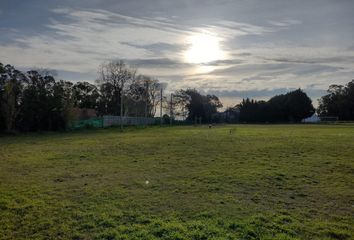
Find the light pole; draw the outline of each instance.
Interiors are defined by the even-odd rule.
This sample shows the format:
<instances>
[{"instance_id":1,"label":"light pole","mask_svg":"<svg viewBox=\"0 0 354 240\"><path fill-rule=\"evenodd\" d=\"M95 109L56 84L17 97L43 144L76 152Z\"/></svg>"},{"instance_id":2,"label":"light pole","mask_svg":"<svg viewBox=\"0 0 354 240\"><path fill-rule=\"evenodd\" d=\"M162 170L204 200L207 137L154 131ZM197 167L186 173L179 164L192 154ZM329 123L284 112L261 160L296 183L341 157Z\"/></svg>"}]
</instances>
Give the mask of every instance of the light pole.
<instances>
[{"instance_id":1,"label":"light pole","mask_svg":"<svg viewBox=\"0 0 354 240\"><path fill-rule=\"evenodd\" d=\"M160 90L160 126L161 128L163 123L162 114L162 107L163 93L163 89L161 85Z\"/></svg>"},{"instance_id":2,"label":"light pole","mask_svg":"<svg viewBox=\"0 0 354 240\"><path fill-rule=\"evenodd\" d=\"M162 113L163 105L163 92L165 85L164 83L158 83L158 87L160 91L160 127L162 127L163 123Z\"/></svg>"},{"instance_id":3,"label":"light pole","mask_svg":"<svg viewBox=\"0 0 354 240\"><path fill-rule=\"evenodd\" d=\"M145 83L146 87L145 94L145 108L144 117L147 118L148 103L149 93L149 84L148 79Z\"/></svg>"},{"instance_id":4,"label":"light pole","mask_svg":"<svg viewBox=\"0 0 354 240\"><path fill-rule=\"evenodd\" d=\"M123 89L124 85L122 82L121 93L121 98L120 113L120 128L122 132L123 129L123 101L124 97L123 96L124 92Z\"/></svg>"},{"instance_id":5,"label":"light pole","mask_svg":"<svg viewBox=\"0 0 354 240\"><path fill-rule=\"evenodd\" d=\"M173 103L172 100L173 102L173 95L171 92L170 101L170 126L172 126L172 122L173 112L173 108L172 110L173 106L172 107Z\"/></svg>"}]
</instances>

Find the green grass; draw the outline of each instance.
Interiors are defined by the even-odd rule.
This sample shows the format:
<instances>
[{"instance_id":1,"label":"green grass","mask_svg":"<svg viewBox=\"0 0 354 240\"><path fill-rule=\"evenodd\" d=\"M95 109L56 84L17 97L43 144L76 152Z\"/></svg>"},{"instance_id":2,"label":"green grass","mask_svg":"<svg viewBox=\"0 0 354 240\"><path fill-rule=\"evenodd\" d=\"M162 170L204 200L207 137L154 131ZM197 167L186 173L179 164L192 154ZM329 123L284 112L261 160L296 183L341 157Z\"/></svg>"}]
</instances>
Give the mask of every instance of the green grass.
<instances>
[{"instance_id":1,"label":"green grass","mask_svg":"<svg viewBox=\"0 0 354 240\"><path fill-rule=\"evenodd\" d=\"M95 130L64 133L27 134L16 136L0 136L0 239L354 239L354 124L342 125L227 125L209 129L205 127L188 127L129 129L122 133L117 129Z\"/></svg>"}]
</instances>

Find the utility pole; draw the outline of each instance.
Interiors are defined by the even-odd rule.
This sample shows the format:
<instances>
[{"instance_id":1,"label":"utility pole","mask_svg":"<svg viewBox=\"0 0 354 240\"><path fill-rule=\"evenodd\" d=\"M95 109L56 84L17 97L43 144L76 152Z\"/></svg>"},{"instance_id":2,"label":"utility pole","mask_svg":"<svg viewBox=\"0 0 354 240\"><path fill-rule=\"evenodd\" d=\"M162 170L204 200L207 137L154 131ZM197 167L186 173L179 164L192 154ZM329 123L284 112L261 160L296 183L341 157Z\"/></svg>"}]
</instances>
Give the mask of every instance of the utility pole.
<instances>
[{"instance_id":1,"label":"utility pole","mask_svg":"<svg viewBox=\"0 0 354 240\"><path fill-rule=\"evenodd\" d=\"M161 86L160 91L160 126L162 127L163 122L162 115L162 104L163 97L162 93L163 95L163 90Z\"/></svg>"},{"instance_id":2,"label":"utility pole","mask_svg":"<svg viewBox=\"0 0 354 240\"><path fill-rule=\"evenodd\" d=\"M170 126L172 126L172 120L173 114L172 105L173 103L172 102L173 98L172 100L173 96L173 95L171 92L170 101Z\"/></svg>"},{"instance_id":3,"label":"utility pole","mask_svg":"<svg viewBox=\"0 0 354 240\"><path fill-rule=\"evenodd\" d=\"M147 114L148 102L148 98L149 92L148 94L149 88L149 83L147 79L146 83L146 87L145 100L145 115L144 113L145 118L147 118Z\"/></svg>"},{"instance_id":4,"label":"utility pole","mask_svg":"<svg viewBox=\"0 0 354 240\"><path fill-rule=\"evenodd\" d=\"M121 98L120 113L120 129L123 130L123 101L124 97L123 96L124 92L123 89L124 85L122 82L121 93Z\"/></svg>"}]
</instances>

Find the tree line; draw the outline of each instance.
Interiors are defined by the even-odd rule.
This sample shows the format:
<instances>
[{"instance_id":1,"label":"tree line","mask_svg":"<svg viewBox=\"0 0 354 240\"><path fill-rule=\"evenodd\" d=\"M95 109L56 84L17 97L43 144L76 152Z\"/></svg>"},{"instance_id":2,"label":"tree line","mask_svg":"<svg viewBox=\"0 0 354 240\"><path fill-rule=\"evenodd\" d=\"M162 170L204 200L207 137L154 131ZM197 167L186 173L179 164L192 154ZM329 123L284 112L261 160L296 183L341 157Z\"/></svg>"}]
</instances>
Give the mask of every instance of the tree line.
<instances>
[{"instance_id":1,"label":"tree line","mask_svg":"<svg viewBox=\"0 0 354 240\"><path fill-rule=\"evenodd\" d=\"M343 121L354 120L354 79L346 85L345 86L341 85L331 85L327 91L327 95L323 96L319 101L319 105L317 111L317 113L321 116L333 117L337 117L338 119Z\"/></svg>"},{"instance_id":2,"label":"tree line","mask_svg":"<svg viewBox=\"0 0 354 240\"><path fill-rule=\"evenodd\" d=\"M172 117L177 116L181 116L186 122L193 123L209 123L213 122L215 115L218 111L218 109L222 108L223 106L221 102L217 96L208 94L204 95L199 92L195 89L188 89L184 90L183 89L175 91L171 96L170 104L172 105L170 108L171 112L170 114Z\"/></svg>"},{"instance_id":3,"label":"tree line","mask_svg":"<svg viewBox=\"0 0 354 240\"><path fill-rule=\"evenodd\" d=\"M260 101L245 99L239 104L237 106L240 112L239 120L242 122L248 122L252 123L259 122L269 122L273 123L280 122L301 122L302 119L309 117L313 115L315 111L310 98L301 89L297 89L297 90L289 92L285 94L278 95L273 97L267 101Z\"/></svg>"},{"instance_id":4,"label":"tree line","mask_svg":"<svg viewBox=\"0 0 354 240\"><path fill-rule=\"evenodd\" d=\"M62 80L56 80L52 72L44 69L31 70L24 73L13 66L0 64L0 131L12 132L17 131L49 131L66 130L74 118L74 109L94 109L98 116L108 115L142 117L154 117L158 108L162 106L165 113L164 119L168 121L176 119L187 121L211 122L213 116L222 105L219 99L214 95L204 95L193 89L179 90L168 96L163 95L164 84L157 79L143 74L138 74L136 69L129 66L123 61L110 61L99 65L98 76L95 84L87 82L73 82Z\"/></svg>"},{"instance_id":5,"label":"tree line","mask_svg":"<svg viewBox=\"0 0 354 240\"><path fill-rule=\"evenodd\" d=\"M51 72L46 70L31 70L24 73L16 69L10 65L4 65L0 62L0 131L53 131L66 129L73 118L73 110L77 108L95 109L98 115L118 115L144 117L153 117L161 97L159 96L162 85L158 80L145 75L138 75L136 69L131 68L122 61L110 61L102 64L99 68L96 84L92 84L88 82L79 82L75 83L68 81L61 80L57 81Z\"/></svg>"},{"instance_id":6,"label":"tree line","mask_svg":"<svg viewBox=\"0 0 354 240\"><path fill-rule=\"evenodd\" d=\"M311 100L306 93L299 89L283 94L275 96L267 101L250 99L243 99L241 103L229 108L225 111L232 120L228 122L268 123L272 123L301 122L302 120L311 116L316 112L319 117L325 119L337 119L341 121L354 121L354 80L353 80L345 85L331 85L327 91L327 95L323 96L319 99L319 105L317 109L314 108Z\"/></svg>"},{"instance_id":7,"label":"tree line","mask_svg":"<svg viewBox=\"0 0 354 240\"><path fill-rule=\"evenodd\" d=\"M327 118L331 117L343 121L354 121L354 80L345 85L331 85L327 91L328 94L320 98L317 110L313 106L311 98L301 89L297 89L284 94L277 95L271 98L267 101L250 99L248 98L244 99L238 104L232 107L227 108L224 112L218 114L218 109L224 107L218 97L214 95L203 95L195 89L179 90L174 93L175 100L171 109L176 109L177 115L185 116L185 120L191 123L196 122L204 123L223 122L234 123L238 122L253 123L299 123L304 119L310 117L317 112L319 118ZM170 115L174 115L172 111Z\"/></svg>"},{"instance_id":8,"label":"tree line","mask_svg":"<svg viewBox=\"0 0 354 240\"><path fill-rule=\"evenodd\" d=\"M40 69L23 72L10 65L4 65L0 62L0 131L48 131L65 130L74 119L73 114L73 109L94 109L98 116L109 115L143 117L155 117L158 108L162 106L165 112L164 119L170 120L177 119L190 123L235 122L299 122L303 119L312 115L315 111L310 98L300 89L276 96L267 101L259 101L251 99L243 99L241 103L227 109L223 114L229 118L222 117L218 110L224 106L216 95L205 95L194 89L180 89L164 97L162 90L166 87L159 80L142 74L138 74L137 70L129 66L123 61L109 61L99 66L98 77L95 84L87 82L73 82L62 80L56 80L51 71ZM342 120L354 120L354 80L345 86L337 85L331 85L328 90L328 94L322 97L319 101L317 112L320 116L334 116Z\"/></svg>"}]
</instances>

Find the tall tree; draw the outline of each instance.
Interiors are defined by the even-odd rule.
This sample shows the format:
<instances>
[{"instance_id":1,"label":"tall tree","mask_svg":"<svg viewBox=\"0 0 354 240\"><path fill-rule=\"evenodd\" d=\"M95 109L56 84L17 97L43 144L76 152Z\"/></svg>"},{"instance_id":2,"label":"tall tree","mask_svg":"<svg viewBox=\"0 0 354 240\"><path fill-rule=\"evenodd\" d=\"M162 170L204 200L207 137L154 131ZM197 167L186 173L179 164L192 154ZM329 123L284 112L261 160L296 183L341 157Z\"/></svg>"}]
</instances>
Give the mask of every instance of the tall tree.
<instances>
[{"instance_id":1,"label":"tall tree","mask_svg":"<svg viewBox=\"0 0 354 240\"><path fill-rule=\"evenodd\" d=\"M0 121L2 122L4 126L7 131L13 131L15 127L17 118L19 113L22 100L22 93L23 83L26 78L24 74L14 68L13 66L9 65L3 66L1 63L0 68L1 73L0 78L0 109L1 117Z\"/></svg>"},{"instance_id":2,"label":"tall tree","mask_svg":"<svg viewBox=\"0 0 354 240\"><path fill-rule=\"evenodd\" d=\"M53 89L53 95L51 99L52 100L51 105L52 111L51 118L52 116L52 121L53 126L51 126L51 130L63 130L67 128L69 124L73 119L73 114L72 110L74 106L75 101L75 97L73 95L73 83L68 81L61 80L54 83Z\"/></svg>"},{"instance_id":3,"label":"tall tree","mask_svg":"<svg viewBox=\"0 0 354 240\"><path fill-rule=\"evenodd\" d=\"M2 100L4 89L3 77L1 76L5 73L5 69L2 63L0 61L0 132L2 132L5 128L5 121L3 112L2 107Z\"/></svg>"},{"instance_id":4,"label":"tall tree","mask_svg":"<svg viewBox=\"0 0 354 240\"><path fill-rule=\"evenodd\" d=\"M311 100L301 89L297 89L297 90L289 92L285 94L278 95L273 97L268 101L260 101L245 99L237 106L240 110L240 121L245 122L300 122L301 120L310 116L314 113L314 108Z\"/></svg>"},{"instance_id":5,"label":"tall tree","mask_svg":"<svg viewBox=\"0 0 354 240\"><path fill-rule=\"evenodd\" d=\"M100 95L98 88L94 85L90 83L86 82L77 82L76 84L72 86L74 105L75 107L82 108L97 109L98 105L98 102Z\"/></svg>"},{"instance_id":6,"label":"tall tree","mask_svg":"<svg viewBox=\"0 0 354 240\"><path fill-rule=\"evenodd\" d=\"M126 65L124 61L120 60L118 61L112 61L104 63L101 65L98 72L99 76L97 82L100 87L101 96L100 101L100 106L99 110L101 114L106 114L123 115L123 101L124 91L128 89L130 84L135 79L136 70Z\"/></svg>"},{"instance_id":7,"label":"tall tree","mask_svg":"<svg viewBox=\"0 0 354 240\"><path fill-rule=\"evenodd\" d=\"M284 96L286 97L285 106L288 112L288 117L290 121L295 122L301 122L302 119L312 116L315 112L315 110L312 104L312 100L308 97L306 93L304 93L301 89L297 89L297 90L289 92Z\"/></svg>"},{"instance_id":8,"label":"tall tree","mask_svg":"<svg viewBox=\"0 0 354 240\"><path fill-rule=\"evenodd\" d=\"M188 89L186 90L181 90L177 91L175 95L179 100L181 106L180 109L187 109L188 113L187 120L192 121L196 119L201 119L203 123L212 122L212 117L217 111L217 109L222 107L222 104L216 95L203 95L194 89Z\"/></svg>"},{"instance_id":9,"label":"tall tree","mask_svg":"<svg viewBox=\"0 0 354 240\"><path fill-rule=\"evenodd\" d=\"M354 120L354 79L345 86L341 85L331 85L327 91L328 94L322 97L319 101L319 106L317 110L318 114L321 116L333 117L337 117L341 120Z\"/></svg>"},{"instance_id":10,"label":"tall tree","mask_svg":"<svg viewBox=\"0 0 354 240\"><path fill-rule=\"evenodd\" d=\"M27 77L26 81L24 85L23 98L23 103L21 107L20 122L20 129L27 131L50 130L52 125L51 120L52 109L51 107L53 91L53 87L55 83L55 79L49 75L42 76L39 72L32 70L27 72Z\"/></svg>"},{"instance_id":11,"label":"tall tree","mask_svg":"<svg viewBox=\"0 0 354 240\"><path fill-rule=\"evenodd\" d=\"M139 110L140 114L139 116L150 117L156 116L155 115L157 107L160 102L160 90L161 86L158 80L145 75L140 75L135 78L128 91L128 97L131 101L131 107L136 109L134 110Z\"/></svg>"}]
</instances>

